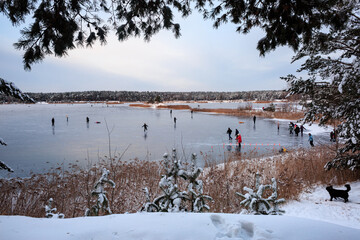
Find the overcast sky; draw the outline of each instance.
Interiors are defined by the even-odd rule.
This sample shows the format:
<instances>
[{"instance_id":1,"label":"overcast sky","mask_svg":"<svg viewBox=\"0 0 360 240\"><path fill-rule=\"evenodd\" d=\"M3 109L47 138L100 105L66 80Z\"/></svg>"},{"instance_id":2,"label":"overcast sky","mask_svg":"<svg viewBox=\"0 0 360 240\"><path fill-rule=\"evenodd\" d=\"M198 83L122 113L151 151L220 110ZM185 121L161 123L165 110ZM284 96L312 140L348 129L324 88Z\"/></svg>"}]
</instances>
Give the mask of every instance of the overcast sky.
<instances>
[{"instance_id":1,"label":"overcast sky","mask_svg":"<svg viewBox=\"0 0 360 240\"><path fill-rule=\"evenodd\" d=\"M253 31L247 35L242 35L235 32L236 27L232 24L223 25L218 30L212 29L212 22L202 20L201 16L196 14L186 19L176 19L180 22L182 36L178 39L174 38L172 32L162 31L153 37L150 42L145 42L140 38L132 38L124 42L119 42L114 35L110 35L106 46L97 45L92 48L82 48L70 51L68 56L64 58L58 58L48 55L42 63L33 65L31 72L23 70L22 56L23 52L14 49L12 44L20 38L19 28L13 27L4 15L0 15L0 77L15 83L24 92L57 92L72 91L105 90L119 91L123 90L138 91L235 91L258 90L278 90L286 88L286 84L280 77L295 72L300 64L289 64L294 53L288 47L282 47L264 57L259 57L259 53L256 49L256 45L263 33L259 30Z\"/></svg>"}]
</instances>

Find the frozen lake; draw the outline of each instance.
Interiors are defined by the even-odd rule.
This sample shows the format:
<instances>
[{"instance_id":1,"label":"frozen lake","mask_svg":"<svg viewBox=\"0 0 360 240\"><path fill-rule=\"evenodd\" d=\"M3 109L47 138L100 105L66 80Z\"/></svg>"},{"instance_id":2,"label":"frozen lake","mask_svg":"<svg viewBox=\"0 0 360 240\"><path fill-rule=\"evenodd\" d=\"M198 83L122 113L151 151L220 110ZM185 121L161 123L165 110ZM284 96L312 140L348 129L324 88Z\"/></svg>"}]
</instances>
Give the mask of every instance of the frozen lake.
<instances>
[{"instance_id":1,"label":"frozen lake","mask_svg":"<svg viewBox=\"0 0 360 240\"><path fill-rule=\"evenodd\" d=\"M252 118L236 117L195 112L192 116L189 110L173 110L172 116L169 109L139 108L128 107L128 104L115 105L97 104L42 104L28 105L0 105L0 137L4 139L8 146L0 146L0 160L4 161L16 171L9 176L28 176L30 171L37 173L45 171L59 164L77 163L84 166L88 164L88 158L93 163L97 162L100 157L109 156L108 133L105 120L111 133L111 154L121 155L127 149L122 159L129 160L136 158L156 161L160 159L165 152L169 152L175 147L178 151L180 156L189 159L192 152L198 153L199 161L203 162L203 154L209 154L212 159L216 159L220 162L228 152L236 151L234 147L235 143L234 133L236 128L241 132L243 143L242 154L255 151L261 154L271 154L282 146L290 149L309 145L306 131L303 137L297 137L288 133L288 121L280 121L280 130L277 129L277 121L258 117L255 126ZM199 104L201 108L236 108L240 103L203 103ZM325 132L314 133L315 144L321 139L326 140L329 134ZM229 126L233 131L233 140L229 141L226 132ZM142 126L145 122L150 127L145 135ZM8 176L5 171L1 171L0 176ZM55 118L55 127L51 123L51 118ZM174 117L178 119L175 127L174 123ZM91 120L86 124L86 116ZM262 105L255 105L255 107L262 107Z\"/></svg>"}]
</instances>

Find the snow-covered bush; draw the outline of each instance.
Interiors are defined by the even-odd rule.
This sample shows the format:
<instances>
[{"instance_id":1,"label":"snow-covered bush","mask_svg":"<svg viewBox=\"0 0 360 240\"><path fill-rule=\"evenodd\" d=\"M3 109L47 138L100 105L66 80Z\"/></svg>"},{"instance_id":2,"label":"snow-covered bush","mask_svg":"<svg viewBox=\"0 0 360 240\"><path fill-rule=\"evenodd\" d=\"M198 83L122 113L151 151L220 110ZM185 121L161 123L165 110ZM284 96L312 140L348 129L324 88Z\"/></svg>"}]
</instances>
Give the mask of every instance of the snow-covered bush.
<instances>
[{"instance_id":1,"label":"snow-covered bush","mask_svg":"<svg viewBox=\"0 0 360 240\"><path fill-rule=\"evenodd\" d=\"M192 155L192 166L191 171L188 172L188 177L189 181L188 190L192 204L192 211L195 212L201 212L205 210L203 209L210 210L210 208L206 203L206 201L212 201L213 199L209 196L203 194L203 183L202 181L197 179L203 170L200 168L196 166L196 155L194 152Z\"/></svg>"},{"instance_id":2,"label":"snow-covered bush","mask_svg":"<svg viewBox=\"0 0 360 240\"><path fill-rule=\"evenodd\" d=\"M93 190L92 193L93 196L97 196L97 200L96 205L95 205L90 209L86 209L85 214L85 216L98 216L100 211L101 210L105 212L105 214L112 214L112 212L109 205L109 201L106 195L106 192L104 188L106 183L111 185L114 189L115 188L115 184L112 180L108 179L108 174L109 176L110 171L105 168L103 168L102 175L95 185Z\"/></svg>"},{"instance_id":3,"label":"snow-covered bush","mask_svg":"<svg viewBox=\"0 0 360 240\"><path fill-rule=\"evenodd\" d=\"M272 185L266 185L260 184L260 174L256 173L255 177L256 179L255 190L245 187L242 189L248 192L243 194L237 192L235 193L245 199L239 203L247 207L248 207L251 214L260 215L280 215L286 211L284 211L279 209L278 206L281 203L285 202L285 199L277 199L277 188L276 179L272 177ZM264 191L268 189L272 190L272 194L267 198L263 197Z\"/></svg>"},{"instance_id":4,"label":"snow-covered bush","mask_svg":"<svg viewBox=\"0 0 360 240\"><path fill-rule=\"evenodd\" d=\"M165 170L166 174L162 176L162 177L159 183L159 187L164 193L158 197L154 200L154 204L158 206L159 210L163 212L177 212L186 210L185 206L184 201L189 199L188 195L186 191L181 192L177 184L179 176L185 180L188 178L186 171L182 169L180 160L177 158L176 149L173 149L172 154L171 161L168 157L168 155L166 152L163 157L164 158Z\"/></svg>"},{"instance_id":5,"label":"snow-covered bush","mask_svg":"<svg viewBox=\"0 0 360 240\"><path fill-rule=\"evenodd\" d=\"M146 192L147 201L144 205L141 210L151 212L155 210L165 212L172 212L187 211L190 209L186 209L186 201L191 201L191 211L200 212L210 209L206 202L213 199L211 197L203 194L203 185L202 181L197 179L202 171L201 168L196 167L196 154L192 154L192 167L190 171L185 171L181 164L181 161L177 158L176 149L173 148L171 160L166 152L163 157L164 161L165 173L162 177L159 183L159 186L163 193L159 196L151 204L148 192ZM177 182L181 179L188 181L187 188L188 191L181 191Z\"/></svg>"},{"instance_id":6,"label":"snow-covered bush","mask_svg":"<svg viewBox=\"0 0 360 240\"><path fill-rule=\"evenodd\" d=\"M50 198L47 205L45 205L45 217L48 218L60 218L60 219L64 218L64 214L62 213L55 213L57 210L57 208L52 208L53 200L54 199Z\"/></svg>"},{"instance_id":7,"label":"snow-covered bush","mask_svg":"<svg viewBox=\"0 0 360 240\"><path fill-rule=\"evenodd\" d=\"M158 206L152 202L151 201L151 197L149 191L147 187L146 187L143 189L146 197L146 201L145 203L140 210L142 212L158 212L159 210Z\"/></svg>"}]
</instances>

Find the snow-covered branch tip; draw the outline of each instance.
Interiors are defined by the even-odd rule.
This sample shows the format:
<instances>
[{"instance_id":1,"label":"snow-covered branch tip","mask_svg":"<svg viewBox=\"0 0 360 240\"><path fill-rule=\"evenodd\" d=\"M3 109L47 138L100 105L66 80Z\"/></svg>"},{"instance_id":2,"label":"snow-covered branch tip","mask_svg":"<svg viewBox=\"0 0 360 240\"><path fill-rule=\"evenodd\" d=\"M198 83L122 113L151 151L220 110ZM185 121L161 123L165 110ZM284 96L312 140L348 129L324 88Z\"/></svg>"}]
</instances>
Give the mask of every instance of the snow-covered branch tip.
<instances>
[{"instance_id":1,"label":"snow-covered branch tip","mask_svg":"<svg viewBox=\"0 0 360 240\"><path fill-rule=\"evenodd\" d=\"M7 146L6 142L0 137L0 145L2 145Z\"/></svg>"},{"instance_id":2,"label":"snow-covered branch tip","mask_svg":"<svg viewBox=\"0 0 360 240\"><path fill-rule=\"evenodd\" d=\"M29 95L24 93L17 87L16 87L14 83L10 82L7 81L1 78L0 79L0 94L5 94L6 96L10 96L19 99L24 102L29 102L34 103L35 101Z\"/></svg>"},{"instance_id":3,"label":"snow-covered branch tip","mask_svg":"<svg viewBox=\"0 0 360 240\"><path fill-rule=\"evenodd\" d=\"M14 172L14 170L7 165L2 161L0 159L0 170L6 170L10 172Z\"/></svg>"}]
</instances>

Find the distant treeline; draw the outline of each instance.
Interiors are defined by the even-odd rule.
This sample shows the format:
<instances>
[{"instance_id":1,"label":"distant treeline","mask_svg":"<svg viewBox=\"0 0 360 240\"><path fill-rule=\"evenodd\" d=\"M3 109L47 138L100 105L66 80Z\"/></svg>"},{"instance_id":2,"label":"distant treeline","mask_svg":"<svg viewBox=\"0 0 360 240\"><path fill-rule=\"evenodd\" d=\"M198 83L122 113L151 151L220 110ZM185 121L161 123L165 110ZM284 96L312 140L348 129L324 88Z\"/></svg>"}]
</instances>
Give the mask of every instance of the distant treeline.
<instances>
[{"instance_id":1,"label":"distant treeline","mask_svg":"<svg viewBox=\"0 0 360 240\"><path fill-rule=\"evenodd\" d=\"M26 93L37 102L63 102L86 101L118 101L125 102L146 101L148 102L161 100L162 101L189 101L193 100L197 101L202 100L208 101L217 100L258 100L267 101L277 99L285 99L287 92L280 90L271 90L266 91L252 91L230 92L162 92L146 91L142 92L134 91L92 91L74 92L52 93ZM16 102L18 101L8 96L0 95L0 102Z\"/></svg>"}]
</instances>

